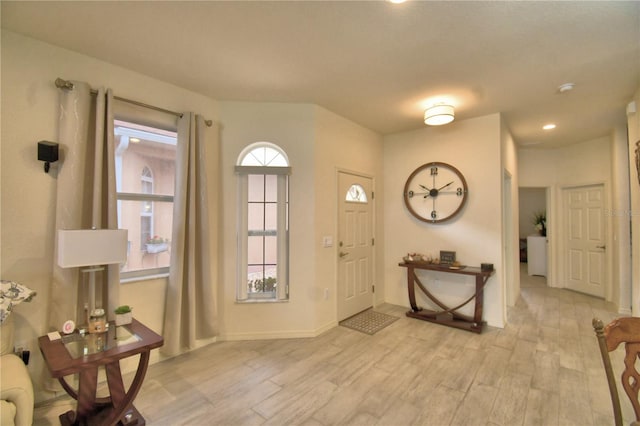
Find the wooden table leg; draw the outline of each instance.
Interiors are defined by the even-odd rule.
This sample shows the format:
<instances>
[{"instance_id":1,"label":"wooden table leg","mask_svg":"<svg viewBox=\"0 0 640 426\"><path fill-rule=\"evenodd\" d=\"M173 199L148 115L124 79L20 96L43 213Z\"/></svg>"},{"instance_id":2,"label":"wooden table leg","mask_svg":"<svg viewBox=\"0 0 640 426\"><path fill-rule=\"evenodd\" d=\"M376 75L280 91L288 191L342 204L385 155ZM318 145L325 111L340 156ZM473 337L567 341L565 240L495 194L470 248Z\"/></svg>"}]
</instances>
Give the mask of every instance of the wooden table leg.
<instances>
[{"instance_id":1,"label":"wooden table leg","mask_svg":"<svg viewBox=\"0 0 640 426\"><path fill-rule=\"evenodd\" d=\"M105 422L105 425L115 424L119 422L123 425L135 425L140 426L145 424L145 420L139 412L133 407L133 402L141 387L148 367L150 356L150 351L146 351L141 353L136 373L128 391L125 394L119 362L110 363L106 365L108 383L113 405L113 410Z\"/></svg>"},{"instance_id":2,"label":"wooden table leg","mask_svg":"<svg viewBox=\"0 0 640 426\"><path fill-rule=\"evenodd\" d=\"M98 368L95 367L85 369L80 372L79 383L77 406L77 419L81 422L92 414L95 409L95 404L97 384Z\"/></svg>"},{"instance_id":3,"label":"wooden table leg","mask_svg":"<svg viewBox=\"0 0 640 426\"><path fill-rule=\"evenodd\" d=\"M107 380L111 401L114 407L119 407L123 401L125 396L125 392L122 377L119 361L117 361L112 363L105 365Z\"/></svg>"},{"instance_id":4,"label":"wooden table leg","mask_svg":"<svg viewBox=\"0 0 640 426\"><path fill-rule=\"evenodd\" d=\"M483 290L484 284L482 276L476 276L475 280L476 282L475 296L474 319L475 325L478 326L482 323L483 307Z\"/></svg>"},{"instance_id":5,"label":"wooden table leg","mask_svg":"<svg viewBox=\"0 0 640 426\"><path fill-rule=\"evenodd\" d=\"M410 266L407 269L407 281L408 295L410 304L412 311L416 312L421 309L417 306L415 295L414 268Z\"/></svg>"},{"instance_id":6,"label":"wooden table leg","mask_svg":"<svg viewBox=\"0 0 640 426\"><path fill-rule=\"evenodd\" d=\"M84 369L79 373L79 386L77 394L77 408L75 412L69 411L59 416L62 425L86 425L90 423L89 420L94 413L96 408L96 394L98 370L97 366Z\"/></svg>"}]
</instances>

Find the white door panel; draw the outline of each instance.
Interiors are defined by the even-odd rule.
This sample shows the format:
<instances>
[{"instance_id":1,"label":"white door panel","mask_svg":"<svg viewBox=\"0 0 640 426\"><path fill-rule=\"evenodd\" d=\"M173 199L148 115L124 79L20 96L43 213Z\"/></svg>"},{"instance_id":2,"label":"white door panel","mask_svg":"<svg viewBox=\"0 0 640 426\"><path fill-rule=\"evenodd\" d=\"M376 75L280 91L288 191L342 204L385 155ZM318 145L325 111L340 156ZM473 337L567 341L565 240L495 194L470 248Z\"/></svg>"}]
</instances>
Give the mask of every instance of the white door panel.
<instances>
[{"instance_id":1,"label":"white door panel","mask_svg":"<svg viewBox=\"0 0 640 426\"><path fill-rule=\"evenodd\" d=\"M567 223L566 230L566 255L567 287L574 290L600 297L604 297L605 291L607 270L605 245L606 239L606 228L604 214L604 187L600 185L593 185L583 187L564 189L564 205Z\"/></svg>"},{"instance_id":2,"label":"white door panel","mask_svg":"<svg viewBox=\"0 0 640 426\"><path fill-rule=\"evenodd\" d=\"M340 172L339 177L338 195L339 199L338 238L338 293L337 308L339 321L349 317L372 306L373 302L373 247L373 214L371 194L372 182L370 178ZM351 190L358 195L358 190L352 188L360 188L365 192L358 197L352 197L349 201L346 196Z\"/></svg>"}]
</instances>

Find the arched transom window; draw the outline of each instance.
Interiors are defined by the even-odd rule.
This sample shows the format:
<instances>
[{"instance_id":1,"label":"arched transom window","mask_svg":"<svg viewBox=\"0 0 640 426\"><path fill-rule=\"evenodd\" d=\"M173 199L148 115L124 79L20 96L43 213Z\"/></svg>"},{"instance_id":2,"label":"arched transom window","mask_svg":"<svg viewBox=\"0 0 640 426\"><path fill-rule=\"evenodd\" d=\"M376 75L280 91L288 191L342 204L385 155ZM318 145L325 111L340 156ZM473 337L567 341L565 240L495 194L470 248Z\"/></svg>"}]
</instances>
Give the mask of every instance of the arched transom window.
<instances>
[{"instance_id":1,"label":"arched transom window","mask_svg":"<svg viewBox=\"0 0 640 426\"><path fill-rule=\"evenodd\" d=\"M358 184L353 184L348 190L344 199L348 202L368 203L366 192L362 186Z\"/></svg>"}]
</instances>

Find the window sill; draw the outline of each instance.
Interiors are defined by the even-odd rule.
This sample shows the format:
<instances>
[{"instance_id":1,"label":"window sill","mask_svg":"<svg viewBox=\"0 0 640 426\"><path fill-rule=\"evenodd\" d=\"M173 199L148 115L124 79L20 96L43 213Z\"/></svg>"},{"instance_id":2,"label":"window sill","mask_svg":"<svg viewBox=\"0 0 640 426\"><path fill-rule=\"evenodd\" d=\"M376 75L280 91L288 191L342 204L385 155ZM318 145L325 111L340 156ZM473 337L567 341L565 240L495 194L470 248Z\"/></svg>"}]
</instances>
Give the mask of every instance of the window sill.
<instances>
[{"instance_id":1,"label":"window sill","mask_svg":"<svg viewBox=\"0 0 640 426\"><path fill-rule=\"evenodd\" d=\"M238 300L236 299L235 303L240 305L245 304L252 304L273 303L285 303L289 302L289 299L281 299L283 300L275 299L252 299Z\"/></svg>"},{"instance_id":2,"label":"window sill","mask_svg":"<svg viewBox=\"0 0 640 426\"><path fill-rule=\"evenodd\" d=\"M158 274L148 275L132 277L124 278L120 280L120 284L126 284L136 282L146 281L151 280L167 278L169 277L169 273L160 273Z\"/></svg>"}]
</instances>

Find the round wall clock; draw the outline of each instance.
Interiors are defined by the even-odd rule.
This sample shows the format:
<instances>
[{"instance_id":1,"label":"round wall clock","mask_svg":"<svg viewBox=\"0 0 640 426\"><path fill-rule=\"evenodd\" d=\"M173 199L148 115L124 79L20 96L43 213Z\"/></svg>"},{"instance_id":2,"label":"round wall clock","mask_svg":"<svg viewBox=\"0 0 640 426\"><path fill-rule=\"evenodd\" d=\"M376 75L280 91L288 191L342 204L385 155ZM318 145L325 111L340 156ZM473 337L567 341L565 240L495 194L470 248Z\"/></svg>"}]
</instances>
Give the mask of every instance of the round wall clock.
<instances>
[{"instance_id":1,"label":"round wall clock","mask_svg":"<svg viewBox=\"0 0 640 426\"><path fill-rule=\"evenodd\" d=\"M468 191L466 180L457 168L446 163L438 162L431 162L418 167L407 179L404 189L404 202L410 213L421 221L432 223L444 222L453 218L460 212L466 203Z\"/></svg>"}]
</instances>

